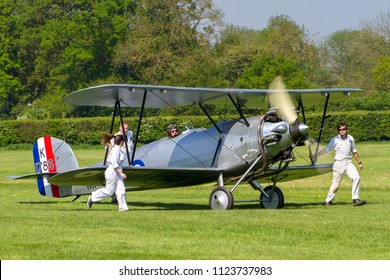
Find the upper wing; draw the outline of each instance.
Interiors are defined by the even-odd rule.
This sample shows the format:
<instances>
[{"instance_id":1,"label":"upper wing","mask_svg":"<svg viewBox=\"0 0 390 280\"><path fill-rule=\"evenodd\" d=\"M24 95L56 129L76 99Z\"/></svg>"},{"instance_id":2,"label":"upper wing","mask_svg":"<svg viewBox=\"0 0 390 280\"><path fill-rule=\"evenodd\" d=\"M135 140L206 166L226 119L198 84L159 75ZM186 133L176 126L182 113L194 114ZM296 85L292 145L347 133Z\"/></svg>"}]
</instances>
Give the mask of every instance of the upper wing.
<instances>
[{"instance_id":1,"label":"upper wing","mask_svg":"<svg viewBox=\"0 0 390 280\"><path fill-rule=\"evenodd\" d=\"M178 87L147 85L121 84L108 84L84 89L71 93L64 98L65 102L73 105L84 106L100 106L113 107L117 101L120 101L122 107L142 107L143 101L145 101L145 108L169 108L182 105L188 105L201 103L220 104L222 100L226 99L228 95L235 97L238 101L242 101L257 104L259 98L263 98L269 93L275 92L275 90L259 89L229 89L207 88L200 88ZM286 90L291 94L301 94L318 93L323 95L327 93L336 92L347 93L361 91L360 89L346 88L335 88L333 89L306 89Z\"/></svg>"},{"instance_id":2,"label":"upper wing","mask_svg":"<svg viewBox=\"0 0 390 280\"><path fill-rule=\"evenodd\" d=\"M124 167L123 171L127 176L125 182L127 189L144 190L158 188L163 188L185 186L189 186L216 181L221 171L223 170L214 168L162 168L128 167ZM65 172L55 175L48 180L50 184L61 185L90 185L88 186L104 185L104 173L107 167L101 166L97 166L95 167L88 167Z\"/></svg>"}]
</instances>

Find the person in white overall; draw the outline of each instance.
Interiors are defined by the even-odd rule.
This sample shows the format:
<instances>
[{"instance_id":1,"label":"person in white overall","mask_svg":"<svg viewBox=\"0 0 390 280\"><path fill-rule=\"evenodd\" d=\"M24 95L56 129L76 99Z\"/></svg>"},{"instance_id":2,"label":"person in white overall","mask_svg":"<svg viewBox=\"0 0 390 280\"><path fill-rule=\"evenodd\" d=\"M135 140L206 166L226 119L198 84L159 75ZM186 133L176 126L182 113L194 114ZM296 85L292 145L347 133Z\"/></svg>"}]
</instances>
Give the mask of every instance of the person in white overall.
<instances>
[{"instance_id":1,"label":"person in white overall","mask_svg":"<svg viewBox=\"0 0 390 280\"><path fill-rule=\"evenodd\" d=\"M123 163L125 156L121 148L124 143L124 139L123 135L104 134L102 141L104 145L110 145L110 140L114 137L114 144L111 148L108 156L107 161L108 166L105 172L106 186L93 192L89 197L87 203L88 207L91 208L93 203L103 199L111 196L115 193L117 198L119 211L127 211L128 209L126 199L124 180L126 179L126 175L122 171Z\"/></svg>"},{"instance_id":2,"label":"person in white overall","mask_svg":"<svg viewBox=\"0 0 390 280\"><path fill-rule=\"evenodd\" d=\"M320 156L334 149L335 151L333 170L333 180L327 196L323 205L328 206L332 205L332 202L335 197L345 171L352 181L352 202L354 206L360 206L366 203L366 201L359 198L360 182L360 177L358 171L352 161L352 156L349 154L352 153L358 164L360 169L363 169L363 165L360 159L355 145L354 138L350 135L347 134L347 125L344 123L339 123L337 127L339 135L333 137L326 147L316 154Z\"/></svg>"},{"instance_id":3,"label":"person in white overall","mask_svg":"<svg viewBox=\"0 0 390 280\"><path fill-rule=\"evenodd\" d=\"M132 154L133 146L133 133L130 129L129 131L129 126L127 121L123 121L123 125L121 122L119 125L119 131L114 135L124 135L124 138L125 144L120 147L122 148L121 149L126 156L127 154L127 150L128 149L130 155ZM118 203L115 192L111 197L111 202L112 204L116 204ZM114 144L114 139L110 139L112 140L110 142L112 147ZM127 149L126 149L125 143L127 145Z\"/></svg>"}]
</instances>

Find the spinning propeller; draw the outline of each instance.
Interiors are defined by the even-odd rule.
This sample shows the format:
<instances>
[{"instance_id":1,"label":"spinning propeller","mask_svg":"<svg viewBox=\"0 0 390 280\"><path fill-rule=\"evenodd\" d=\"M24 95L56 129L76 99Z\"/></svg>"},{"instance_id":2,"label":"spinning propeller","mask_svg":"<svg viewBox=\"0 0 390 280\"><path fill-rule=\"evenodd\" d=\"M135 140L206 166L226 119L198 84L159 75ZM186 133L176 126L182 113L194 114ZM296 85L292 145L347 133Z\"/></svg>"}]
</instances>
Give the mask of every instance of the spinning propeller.
<instances>
[{"instance_id":1,"label":"spinning propeller","mask_svg":"<svg viewBox=\"0 0 390 280\"><path fill-rule=\"evenodd\" d=\"M270 86L271 93L270 91L269 97L270 103L272 107L276 107L276 109L281 116L288 122L289 126L289 130L291 135L295 141L299 141L303 138L307 138L305 136L308 130L308 126L306 124L298 122L298 116L291 99L288 93L285 88L284 83L279 75L273 82Z\"/></svg>"},{"instance_id":2,"label":"spinning propeller","mask_svg":"<svg viewBox=\"0 0 390 280\"><path fill-rule=\"evenodd\" d=\"M293 102L290 97L285 88L285 86L280 76L278 76L272 83L270 86L271 92L269 96L270 103L272 107L276 107L279 114L285 118L290 125L291 125L297 120L298 116L294 108Z\"/></svg>"},{"instance_id":3,"label":"spinning propeller","mask_svg":"<svg viewBox=\"0 0 390 280\"><path fill-rule=\"evenodd\" d=\"M276 109L281 116L289 123L290 127L290 132L294 139L299 137L301 138L299 142L304 144L309 150L309 156L311 159L313 165L312 153L311 149L312 145L316 146L316 141L313 139L309 139L308 134L307 136L308 127L306 124L298 122L298 116L293 103L290 97L280 76L278 76L272 83L270 86L272 92L269 96L270 103L272 107L276 107Z\"/></svg>"}]
</instances>

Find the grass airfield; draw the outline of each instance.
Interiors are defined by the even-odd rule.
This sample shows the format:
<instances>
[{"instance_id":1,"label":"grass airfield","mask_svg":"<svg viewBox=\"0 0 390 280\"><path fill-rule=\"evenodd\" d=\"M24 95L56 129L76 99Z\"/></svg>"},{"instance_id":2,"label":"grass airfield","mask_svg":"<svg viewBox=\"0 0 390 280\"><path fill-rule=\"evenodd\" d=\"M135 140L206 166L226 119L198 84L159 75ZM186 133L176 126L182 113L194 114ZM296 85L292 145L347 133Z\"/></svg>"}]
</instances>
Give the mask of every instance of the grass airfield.
<instances>
[{"instance_id":1,"label":"grass airfield","mask_svg":"<svg viewBox=\"0 0 390 280\"><path fill-rule=\"evenodd\" d=\"M215 184L210 184L191 187L127 193L129 212L118 212L116 207L107 199L93 205L92 210L86 207L87 195L73 202L73 197L59 199L44 197L39 194L34 180L9 180L3 176L33 173L32 151L22 150L0 150L1 162L0 175L0 259L6 260L206 260L390 260L390 160L390 142L377 143L356 143L364 168L361 172L361 198L367 200L367 204L361 207L352 207L351 202L351 183L346 174L332 207L321 206L333 178L331 173L315 177L277 184L284 193L285 203L284 209L272 210L261 209L258 203L236 202L232 211L213 211L208 208L208 198ZM104 155L100 146L96 149L73 149L80 163L80 167L100 161ZM232 193L236 200L259 200L259 192L255 191L248 185L242 185ZM327 162L333 158L326 154L319 162ZM305 151L295 153L298 160Z\"/></svg>"}]
</instances>

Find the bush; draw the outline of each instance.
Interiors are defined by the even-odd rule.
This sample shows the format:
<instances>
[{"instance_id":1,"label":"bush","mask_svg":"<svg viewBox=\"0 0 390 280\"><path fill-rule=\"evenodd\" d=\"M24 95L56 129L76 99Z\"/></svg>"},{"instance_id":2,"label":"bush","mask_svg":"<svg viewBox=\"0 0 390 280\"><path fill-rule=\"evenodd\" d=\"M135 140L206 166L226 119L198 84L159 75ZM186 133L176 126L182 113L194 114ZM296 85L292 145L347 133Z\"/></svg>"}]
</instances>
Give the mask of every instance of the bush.
<instances>
[{"instance_id":1,"label":"bush","mask_svg":"<svg viewBox=\"0 0 390 280\"><path fill-rule=\"evenodd\" d=\"M38 138L49 135L58 138L62 139L71 145L99 145L102 132L110 132L111 117L97 117L95 118L82 118L39 120L28 121L26 120L19 120L1 121L0 136L0 147L18 144L33 144ZM337 122L346 122L349 126L349 133L354 136L356 141L386 141L390 140L390 113L385 111L378 112L363 111L359 112L334 113L326 120L323 132L322 142L328 142L333 136L337 134L336 128ZM211 124L207 117L203 116L163 116L142 118L141 133L139 140L139 144L145 144L166 136L166 128L168 124L177 124L179 128L184 126L201 127L209 128ZM310 133L311 137L317 139L321 120L321 115L313 115L308 118L308 124L311 128ZM128 121L130 129L135 133L138 126L138 118L133 117L125 119ZM119 118L117 118L114 127L113 133L117 133L119 126Z\"/></svg>"},{"instance_id":2,"label":"bush","mask_svg":"<svg viewBox=\"0 0 390 280\"><path fill-rule=\"evenodd\" d=\"M339 122L345 122L348 126L348 131L355 139L355 140L360 142L367 141L386 141L390 140L390 125L389 121L390 117L390 113L385 111L375 112L363 111L361 112L334 113L326 120L323 131L322 142L327 143L334 136L338 133L336 129ZM318 117L308 119L308 125L315 130L314 134L311 128L311 137L317 136L321 121L321 116L316 116Z\"/></svg>"}]
</instances>

